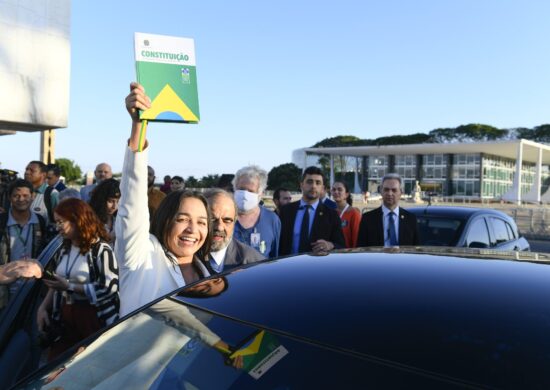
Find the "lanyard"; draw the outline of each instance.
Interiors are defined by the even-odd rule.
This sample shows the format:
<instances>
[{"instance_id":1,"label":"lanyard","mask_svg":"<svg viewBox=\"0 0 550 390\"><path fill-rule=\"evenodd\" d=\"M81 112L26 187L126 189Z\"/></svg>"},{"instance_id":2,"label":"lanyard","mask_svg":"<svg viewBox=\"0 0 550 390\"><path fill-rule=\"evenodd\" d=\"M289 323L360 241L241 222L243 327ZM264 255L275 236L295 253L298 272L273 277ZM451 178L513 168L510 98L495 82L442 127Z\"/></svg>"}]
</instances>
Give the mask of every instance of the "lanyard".
<instances>
[{"instance_id":1,"label":"lanyard","mask_svg":"<svg viewBox=\"0 0 550 390\"><path fill-rule=\"evenodd\" d=\"M66 279L69 279L70 274L75 265L80 254L80 250L77 250L76 254L73 258L72 264L69 267L70 261L70 250L69 253L67 255L67 261L65 269L65 274Z\"/></svg>"},{"instance_id":2,"label":"lanyard","mask_svg":"<svg viewBox=\"0 0 550 390\"><path fill-rule=\"evenodd\" d=\"M24 227L23 225L23 227L19 225L15 225L17 232L17 239L22 243L25 250L30 236L31 226L29 223L27 230L26 238L23 240L22 234Z\"/></svg>"},{"instance_id":3,"label":"lanyard","mask_svg":"<svg viewBox=\"0 0 550 390\"><path fill-rule=\"evenodd\" d=\"M344 214L347 210L349 208L349 204L346 204L345 208L343 209L340 215L341 220Z\"/></svg>"}]
</instances>

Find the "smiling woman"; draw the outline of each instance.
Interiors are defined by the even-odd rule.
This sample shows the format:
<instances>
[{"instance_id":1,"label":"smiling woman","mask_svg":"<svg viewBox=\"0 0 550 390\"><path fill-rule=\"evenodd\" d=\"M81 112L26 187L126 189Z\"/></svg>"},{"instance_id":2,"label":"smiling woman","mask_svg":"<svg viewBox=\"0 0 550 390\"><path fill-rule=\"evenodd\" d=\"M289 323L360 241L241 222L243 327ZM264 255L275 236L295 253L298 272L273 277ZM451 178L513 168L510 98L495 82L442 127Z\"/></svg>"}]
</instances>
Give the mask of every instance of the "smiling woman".
<instances>
[{"instance_id":1,"label":"smiling woman","mask_svg":"<svg viewBox=\"0 0 550 390\"><path fill-rule=\"evenodd\" d=\"M172 191L162 202L154 215L149 230L149 219L147 203L147 167L149 146L142 148L141 127L138 110L150 107L150 100L146 95L141 85L133 82L130 87L131 91L126 100L126 107L132 119L132 128L129 144L126 150L121 183L121 197L115 226L116 238L115 250L120 263L120 289L121 305L120 314L124 315L175 289L210 275L211 271L206 261L211 239L210 226L210 214L206 200L200 193L192 191Z\"/></svg>"}]
</instances>

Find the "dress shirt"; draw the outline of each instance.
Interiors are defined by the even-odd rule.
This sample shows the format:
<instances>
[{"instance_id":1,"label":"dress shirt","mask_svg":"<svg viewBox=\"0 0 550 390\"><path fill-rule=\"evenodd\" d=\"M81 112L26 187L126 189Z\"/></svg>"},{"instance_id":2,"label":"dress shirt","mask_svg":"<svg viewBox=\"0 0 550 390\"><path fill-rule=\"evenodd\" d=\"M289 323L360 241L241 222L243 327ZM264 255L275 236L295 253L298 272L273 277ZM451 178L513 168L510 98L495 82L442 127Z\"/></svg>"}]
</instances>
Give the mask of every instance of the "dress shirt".
<instances>
[{"instance_id":1,"label":"dress shirt","mask_svg":"<svg viewBox=\"0 0 550 390\"><path fill-rule=\"evenodd\" d=\"M228 244L227 246L222 249L218 251L214 251L210 252L210 256L211 256L210 260L209 260L212 267L216 272L223 272L224 266L224 262L227 250L229 246Z\"/></svg>"},{"instance_id":2,"label":"dress shirt","mask_svg":"<svg viewBox=\"0 0 550 390\"><path fill-rule=\"evenodd\" d=\"M308 205L304 200L300 200L300 204L296 215L293 232L292 253L294 254L299 252L300 238L301 228L302 222L306 208L304 206ZM316 210L319 204L319 199L314 203L309 205L309 228L308 232L311 234L311 229L314 221Z\"/></svg>"},{"instance_id":3,"label":"dress shirt","mask_svg":"<svg viewBox=\"0 0 550 390\"><path fill-rule=\"evenodd\" d=\"M393 210L388 209L386 206L382 205L383 217L384 240L384 247L390 247L390 237L388 233L389 231L389 217L390 219L389 213L393 211L395 215L394 218L394 222L397 240L399 243L399 207L397 207Z\"/></svg>"},{"instance_id":4,"label":"dress shirt","mask_svg":"<svg viewBox=\"0 0 550 390\"><path fill-rule=\"evenodd\" d=\"M33 224L39 224L38 218L34 212L31 212L30 218L24 226L20 226L13 217L10 210L8 218L7 225L10 241L10 261L26 258L31 258L33 249Z\"/></svg>"}]
</instances>

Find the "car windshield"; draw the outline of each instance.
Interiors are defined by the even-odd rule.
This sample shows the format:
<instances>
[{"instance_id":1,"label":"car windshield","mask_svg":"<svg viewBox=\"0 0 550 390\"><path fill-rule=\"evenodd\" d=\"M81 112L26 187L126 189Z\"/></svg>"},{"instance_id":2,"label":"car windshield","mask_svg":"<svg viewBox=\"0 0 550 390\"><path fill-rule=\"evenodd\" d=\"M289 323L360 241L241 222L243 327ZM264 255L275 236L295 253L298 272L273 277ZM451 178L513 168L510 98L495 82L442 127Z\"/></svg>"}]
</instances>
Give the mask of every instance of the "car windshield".
<instances>
[{"instance_id":1,"label":"car windshield","mask_svg":"<svg viewBox=\"0 0 550 390\"><path fill-rule=\"evenodd\" d=\"M417 216L417 220L420 238L420 244L428 246L456 246L464 225L464 220L455 218L443 217L439 217L428 215Z\"/></svg>"}]
</instances>

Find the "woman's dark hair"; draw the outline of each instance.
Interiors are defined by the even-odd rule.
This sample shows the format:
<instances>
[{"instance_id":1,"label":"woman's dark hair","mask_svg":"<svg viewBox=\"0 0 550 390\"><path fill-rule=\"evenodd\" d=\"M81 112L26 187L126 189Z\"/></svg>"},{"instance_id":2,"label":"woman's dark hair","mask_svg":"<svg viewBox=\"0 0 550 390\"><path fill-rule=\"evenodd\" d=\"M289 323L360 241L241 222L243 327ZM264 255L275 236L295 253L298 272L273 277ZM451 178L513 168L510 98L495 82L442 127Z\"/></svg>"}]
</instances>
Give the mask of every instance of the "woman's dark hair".
<instances>
[{"instance_id":1,"label":"woman's dark hair","mask_svg":"<svg viewBox=\"0 0 550 390\"><path fill-rule=\"evenodd\" d=\"M90 205L95 212L103 223L107 223L107 213L106 206L108 198L114 198L119 199L121 195L120 190L120 183L118 180L110 178L112 179L107 179L98 184L91 194Z\"/></svg>"},{"instance_id":2,"label":"woman's dark hair","mask_svg":"<svg viewBox=\"0 0 550 390\"><path fill-rule=\"evenodd\" d=\"M188 198L194 198L199 200L205 207L207 214L208 231L206 239L203 245L195 254L201 261L206 261L209 255L212 237L212 219L210 210L206 198L200 192L189 190L180 190L168 194L162 201L152 218L150 229L150 233L155 236L166 250L168 250L168 236L171 229L175 222L181 203Z\"/></svg>"},{"instance_id":3,"label":"woman's dark hair","mask_svg":"<svg viewBox=\"0 0 550 390\"><path fill-rule=\"evenodd\" d=\"M59 203L54 210L54 213L58 215L63 219L74 224L78 238L80 251L83 255L88 252L93 244L100 238L107 243L110 239L103 223L99 219L89 204L79 199L73 198L67 198ZM65 240L63 245L70 246L70 240Z\"/></svg>"},{"instance_id":4,"label":"woman's dark hair","mask_svg":"<svg viewBox=\"0 0 550 390\"><path fill-rule=\"evenodd\" d=\"M337 183L343 184L342 185L345 189L346 193L348 193L348 195L346 199L346 201L351 207L352 205L353 200L348 186L345 182L341 181L335 181L333 185Z\"/></svg>"}]
</instances>

